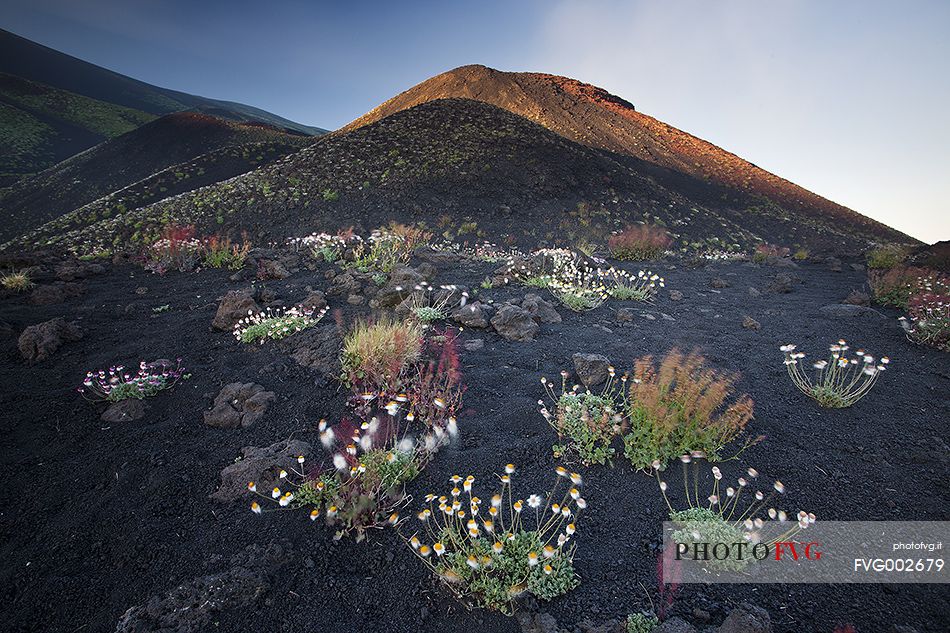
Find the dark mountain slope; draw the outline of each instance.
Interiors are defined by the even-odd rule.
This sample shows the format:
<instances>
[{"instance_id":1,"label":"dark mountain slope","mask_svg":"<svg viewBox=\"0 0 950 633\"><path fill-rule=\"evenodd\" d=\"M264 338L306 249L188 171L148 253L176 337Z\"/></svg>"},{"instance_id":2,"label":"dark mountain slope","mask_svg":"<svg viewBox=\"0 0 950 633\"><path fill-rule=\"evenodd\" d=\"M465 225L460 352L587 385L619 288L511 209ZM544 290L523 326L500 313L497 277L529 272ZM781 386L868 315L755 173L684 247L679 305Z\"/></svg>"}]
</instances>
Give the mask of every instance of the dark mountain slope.
<instances>
[{"instance_id":1,"label":"dark mountain slope","mask_svg":"<svg viewBox=\"0 0 950 633\"><path fill-rule=\"evenodd\" d=\"M281 155L308 143L308 137L293 135L264 125L237 123L198 113L178 113L165 116L83 152L38 174L21 180L0 194L0 214L4 219L0 232L0 240L7 240L172 166L187 162L196 157L222 148L264 143L286 148ZM253 162L242 171L252 168Z\"/></svg>"},{"instance_id":2,"label":"dark mountain slope","mask_svg":"<svg viewBox=\"0 0 950 633\"><path fill-rule=\"evenodd\" d=\"M777 214L751 214L721 201L717 207L696 200L716 200L718 189L695 179L687 189L702 193L691 198L662 186L660 179L667 171L650 163L643 170L633 159L581 145L501 108L470 100L437 100L413 108L347 133L334 133L269 166L220 183L76 228L66 234L46 226L26 243L61 246L84 252L111 248L114 243L132 245L154 238L165 222L196 223L205 230L250 229L258 239L280 239L317 230L356 225L366 229L388 221L425 221L447 232L498 239L507 236L524 243L567 243L582 239L604 239L608 233L631 221L646 220L667 225L683 246L716 248L731 245L748 247L763 240L811 248L815 251L865 247L870 237Z\"/></svg>"},{"instance_id":3,"label":"dark mountain slope","mask_svg":"<svg viewBox=\"0 0 950 633\"><path fill-rule=\"evenodd\" d=\"M11 75L0 73L0 169L0 185L13 182L24 174L36 172L61 161L105 140L129 131L155 118L152 114L90 98Z\"/></svg>"},{"instance_id":4,"label":"dark mountain slope","mask_svg":"<svg viewBox=\"0 0 950 633\"><path fill-rule=\"evenodd\" d=\"M0 29L0 72L11 74L103 101L157 115L192 109L239 121L256 121L309 135L320 134L327 130L297 123L257 108L240 103L211 99L151 85L92 64Z\"/></svg>"},{"instance_id":5,"label":"dark mountain slope","mask_svg":"<svg viewBox=\"0 0 950 633\"><path fill-rule=\"evenodd\" d=\"M345 132L382 119L396 112L434 99L467 98L490 103L536 122L565 137L586 145L632 156L686 175L763 199L756 206L776 205L785 213L830 225L842 225L883 240L917 243L914 239L768 172L725 150L637 111L632 104L597 87L564 77L538 73L504 72L478 65L458 68L431 78L389 100L341 129Z\"/></svg>"}]
</instances>

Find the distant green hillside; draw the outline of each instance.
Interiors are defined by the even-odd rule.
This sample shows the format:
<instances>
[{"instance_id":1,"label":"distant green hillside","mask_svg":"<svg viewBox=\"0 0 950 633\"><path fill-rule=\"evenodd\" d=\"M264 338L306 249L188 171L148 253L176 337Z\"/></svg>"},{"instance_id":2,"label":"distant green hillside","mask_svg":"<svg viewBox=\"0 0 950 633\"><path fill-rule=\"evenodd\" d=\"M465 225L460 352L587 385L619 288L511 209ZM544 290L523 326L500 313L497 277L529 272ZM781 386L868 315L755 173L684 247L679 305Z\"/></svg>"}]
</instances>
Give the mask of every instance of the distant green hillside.
<instances>
[{"instance_id":1,"label":"distant green hillside","mask_svg":"<svg viewBox=\"0 0 950 633\"><path fill-rule=\"evenodd\" d=\"M302 135L319 135L327 130L297 123L257 108L239 103L217 100L153 86L54 50L0 29L0 187L9 185L21 175L35 173L108 139L116 137L160 116L183 111L199 112L239 122L260 123Z\"/></svg>"}]
</instances>

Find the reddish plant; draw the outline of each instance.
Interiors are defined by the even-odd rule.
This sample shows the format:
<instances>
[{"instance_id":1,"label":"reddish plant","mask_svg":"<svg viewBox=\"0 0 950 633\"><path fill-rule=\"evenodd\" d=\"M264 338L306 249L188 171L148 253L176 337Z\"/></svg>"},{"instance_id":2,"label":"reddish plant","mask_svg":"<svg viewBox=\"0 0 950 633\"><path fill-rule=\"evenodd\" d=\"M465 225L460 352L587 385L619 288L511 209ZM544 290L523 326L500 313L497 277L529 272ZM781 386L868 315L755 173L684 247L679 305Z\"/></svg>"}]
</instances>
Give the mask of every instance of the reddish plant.
<instances>
[{"instance_id":1,"label":"reddish plant","mask_svg":"<svg viewBox=\"0 0 950 633\"><path fill-rule=\"evenodd\" d=\"M663 551L657 558L657 575L659 604L657 610L657 616L662 621L666 620L670 609L678 593L682 562L675 559L673 547Z\"/></svg>"},{"instance_id":2,"label":"reddish plant","mask_svg":"<svg viewBox=\"0 0 950 633\"><path fill-rule=\"evenodd\" d=\"M195 228L191 226L182 226L170 224L164 228L161 238L147 248L144 255L145 268L161 275L170 270L176 270L182 272L194 269L200 261L202 245L200 240L195 238Z\"/></svg>"},{"instance_id":3,"label":"reddish plant","mask_svg":"<svg viewBox=\"0 0 950 633\"><path fill-rule=\"evenodd\" d=\"M624 230L608 237L608 246L611 256L617 259L628 261L654 259L661 257L667 249L672 244L672 240L666 230L660 227L646 224L628 225Z\"/></svg>"},{"instance_id":4,"label":"reddish plant","mask_svg":"<svg viewBox=\"0 0 950 633\"><path fill-rule=\"evenodd\" d=\"M911 298L915 295L923 293L944 294L950 294L950 277L928 268L898 266L884 272L880 271L870 271L869 282L876 301L884 305L906 309Z\"/></svg>"},{"instance_id":5,"label":"reddish plant","mask_svg":"<svg viewBox=\"0 0 950 633\"><path fill-rule=\"evenodd\" d=\"M757 245L753 254L753 261L758 263L771 262L788 256L790 252L789 248L766 243L762 243Z\"/></svg>"}]
</instances>

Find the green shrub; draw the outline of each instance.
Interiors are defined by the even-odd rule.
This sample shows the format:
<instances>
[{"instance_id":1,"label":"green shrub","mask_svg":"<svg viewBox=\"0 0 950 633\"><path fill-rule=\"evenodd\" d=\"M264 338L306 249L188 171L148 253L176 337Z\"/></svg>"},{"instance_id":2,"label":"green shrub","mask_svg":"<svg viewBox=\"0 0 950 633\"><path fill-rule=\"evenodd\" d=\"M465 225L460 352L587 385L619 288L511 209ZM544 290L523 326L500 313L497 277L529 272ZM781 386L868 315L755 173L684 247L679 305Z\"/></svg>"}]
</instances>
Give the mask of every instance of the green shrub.
<instances>
[{"instance_id":1,"label":"green shrub","mask_svg":"<svg viewBox=\"0 0 950 633\"><path fill-rule=\"evenodd\" d=\"M866 258L868 269L885 270L893 268L902 264L908 258L908 250L906 246L892 244L878 247L868 251Z\"/></svg>"}]
</instances>

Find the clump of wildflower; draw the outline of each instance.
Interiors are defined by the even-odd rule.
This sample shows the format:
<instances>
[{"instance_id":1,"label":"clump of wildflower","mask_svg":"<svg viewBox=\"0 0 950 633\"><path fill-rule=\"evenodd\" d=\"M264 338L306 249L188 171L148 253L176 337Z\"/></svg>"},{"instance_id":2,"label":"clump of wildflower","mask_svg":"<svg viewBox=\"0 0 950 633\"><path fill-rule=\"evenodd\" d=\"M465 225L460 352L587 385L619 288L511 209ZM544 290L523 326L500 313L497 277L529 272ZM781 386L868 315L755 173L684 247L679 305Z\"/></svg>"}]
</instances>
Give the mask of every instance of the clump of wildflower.
<instances>
[{"instance_id":1,"label":"clump of wildflower","mask_svg":"<svg viewBox=\"0 0 950 633\"><path fill-rule=\"evenodd\" d=\"M625 404L628 428L623 437L625 454L636 468L646 470L665 464L684 452L698 451L718 460L720 451L740 434L753 416L753 401L745 394L726 406L726 402L733 391L738 375L709 368L704 358L696 352L686 355L675 349L665 355L657 370L651 356L638 359L628 380L629 385Z\"/></svg>"},{"instance_id":2,"label":"clump of wildflower","mask_svg":"<svg viewBox=\"0 0 950 633\"><path fill-rule=\"evenodd\" d=\"M702 467L704 455L695 453L681 455L683 500L671 501L672 490L661 474L661 467L654 470L660 490L670 512L670 520L678 526L671 536L675 543L691 546L704 543L711 549L720 543L730 546L730 555L720 559L712 557L704 563L712 569L737 571L743 569L754 562L754 557L740 554L740 548L731 547L738 543L764 543L771 546L780 541L786 541L816 522L815 514L802 511L792 515L772 504L775 499L785 494L786 488L782 481L775 480L763 491L757 485L759 474L754 468L749 468L731 484L724 482L724 475L718 466L713 466L707 471ZM713 482L701 485L699 478L708 472ZM710 494L706 495L700 489L708 489Z\"/></svg>"},{"instance_id":3,"label":"clump of wildflower","mask_svg":"<svg viewBox=\"0 0 950 633\"><path fill-rule=\"evenodd\" d=\"M618 300L632 300L652 303L659 289L665 287L665 279L649 270L640 270L636 275L619 269L611 268L603 272L603 276L608 282L608 292L611 297Z\"/></svg>"},{"instance_id":4,"label":"clump of wildflower","mask_svg":"<svg viewBox=\"0 0 950 633\"><path fill-rule=\"evenodd\" d=\"M314 233L301 238L291 238L287 241L296 249L306 248L315 259L332 263L341 258L348 247L358 247L363 241L361 237L350 231L336 234L320 233Z\"/></svg>"},{"instance_id":5,"label":"clump of wildflower","mask_svg":"<svg viewBox=\"0 0 950 633\"><path fill-rule=\"evenodd\" d=\"M426 244L432 237L431 233L419 227L395 223L391 223L388 227L381 228L373 231L367 242L355 244L353 248L354 256L353 266L362 271L378 270L384 272L390 272L398 265L408 263L415 249Z\"/></svg>"},{"instance_id":6,"label":"clump of wildflower","mask_svg":"<svg viewBox=\"0 0 950 633\"><path fill-rule=\"evenodd\" d=\"M449 590L466 605L496 610L509 615L514 612L514 600L525 593L542 600L552 599L576 587L579 582L573 568L574 547L572 540L577 531L576 522L588 504L581 495L582 477L559 467L557 481L552 490L544 495L532 494L526 499L515 497L512 487L516 467L510 463L498 477L498 491L484 500L475 494L475 477L450 477L451 490L445 495L427 494L423 507L416 517L419 527L404 539L415 554Z\"/></svg>"},{"instance_id":7,"label":"clump of wildflower","mask_svg":"<svg viewBox=\"0 0 950 633\"><path fill-rule=\"evenodd\" d=\"M290 308L273 310L269 308L259 313L249 312L248 316L235 323L234 332L235 338L243 343L264 342L268 340L279 340L296 333L317 325L327 312L327 307L318 312L313 309L300 306Z\"/></svg>"},{"instance_id":8,"label":"clump of wildflower","mask_svg":"<svg viewBox=\"0 0 950 633\"><path fill-rule=\"evenodd\" d=\"M308 472L302 468L288 476L285 488L270 492L270 498L280 505L307 508L313 521L322 516L337 529L336 538L352 535L361 541L371 529L383 528L399 521L398 511L405 501L405 484L416 478L437 452L458 434L457 414L461 407L462 386L454 335L444 334L426 350L427 358L403 373L403 381L392 390L356 390L349 400L356 422L346 419L332 427L323 420L318 425L319 440L332 455L329 468L319 467ZM251 511L260 512L260 504L255 502Z\"/></svg>"},{"instance_id":9,"label":"clump of wildflower","mask_svg":"<svg viewBox=\"0 0 950 633\"><path fill-rule=\"evenodd\" d=\"M585 464L606 464L616 451L610 446L614 438L620 433L623 426L622 406L617 406L622 400L615 387L615 369L610 367L608 380L599 394L588 390L581 392L579 385L574 385L569 389L567 383L567 372L562 372L560 395L555 392L552 382L544 378L540 379L547 394L554 402L553 413L545 406L543 400L539 401L541 414L558 434L558 443L552 447L555 457L576 455Z\"/></svg>"},{"instance_id":10,"label":"clump of wildflower","mask_svg":"<svg viewBox=\"0 0 950 633\"><path fill-rule=\"evenodd\" d=\"M468 292L460 289L454 285L442 285L436 288L426 283L422 283L415 286L414 291L407 302L409 309L410 316L423 324L428 324L447 319L454 308L466 305L468 298Z\"/></svg>"},{"instance_id":11,"label":"clump of wildflower","mask_svg":"<svg viewBox=\"0 0 950 633\"><path fill-rule=\"evenodd\" d=\"M881 304L902 309L906 309L911 298L916 295L925 294L950 295L950 277L937 271L925 268L897 266L884 272L878 271L870 271L869 282L876 301Z\"/></svg>"},{"instance_id":12,"label":"clump of wildflower","mask_svg":"<svg viewBox=\"0 0 950 633\"><path fill-rule=\"evenodd\" d=\"M612 235L608 238L608 248L611 255L616 259L629 261L657 259L663 256L672 243L671 239L667 231L660 227L644 224L629 226L622 231Z\"/></svg>"},{"instance_id":13,"label":"clump of wildflower","mask_svg":"<svg viewBox=\"0 0 950 633\"><path fill-rule=\"evenodd\" d=\"M950 351L950 294L922 293L911 298L908 306L909 324L907 319L903 319L908 338L917 343L935 347L944 351Z\"/></svg>"},{"instance_id":14,"label":"clump of wildflower","mask_svg":"<svg viewBox=\"0 0 950 633\"><path fill-rule=\"evenodd\" d=\"M0 279L0 284L5 289L12 292L22 292L31 288L35 285L31 279L29 273L25 271L13 271L3 275Z\"/></svg>"},{"instance_id":15,"label":"clump of wildflower","mask_svg":"<svg viewBox=\"0 0 950 633\"><path fill-rule=\"evenodd\" d=\"M155 395L161 391L172 388L180 379L187 376L181 365L181 359L177 359L175 366L169 360L160 360L149 363L141 361L137 371L133 373L123 365L113 366L108 369L87 373L82 385L76 390L89 400L116 402L128 399L141 399Z\"/></svg>"},{"instance_id":16,"label":"clump of wildflower","mask_svg":"<svg viewBox=\"0 0 950 633\"><path fill-rule=\"evenodd\" d=\"M793 382L801 391L818 402L821 406L831 408L843 408L851 406L866 395L876 382L878 378L887 368L890 361L886 356L878 359L861 349L855 350L851 356L848 355L850 348L846 341L841 340L829 346L829 359L820 359L811 363L811 373L805 368L805 353L797 351L796 344L787 344L780 347L785 357L784 363Z\"/></svg>"},{"instance_id":17,"label":"clump of wildflower","mask_svg":"<svg viewBox=\"0 0 950 633\"><path fill-rule=\"evenodd\" d=\"M252 244L248 239L245 232L240 243L234 242L229 238L215 235L201 240L201 257L204 264L213 268L227 268L231 270L240 270L244 265Z\"/></svg>"}]
</instances>

